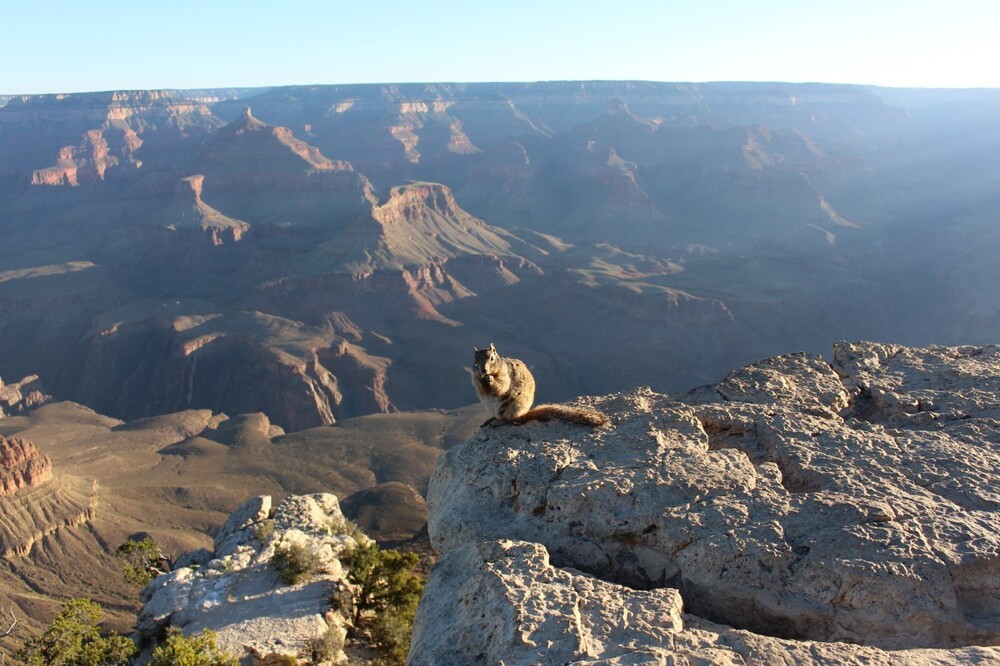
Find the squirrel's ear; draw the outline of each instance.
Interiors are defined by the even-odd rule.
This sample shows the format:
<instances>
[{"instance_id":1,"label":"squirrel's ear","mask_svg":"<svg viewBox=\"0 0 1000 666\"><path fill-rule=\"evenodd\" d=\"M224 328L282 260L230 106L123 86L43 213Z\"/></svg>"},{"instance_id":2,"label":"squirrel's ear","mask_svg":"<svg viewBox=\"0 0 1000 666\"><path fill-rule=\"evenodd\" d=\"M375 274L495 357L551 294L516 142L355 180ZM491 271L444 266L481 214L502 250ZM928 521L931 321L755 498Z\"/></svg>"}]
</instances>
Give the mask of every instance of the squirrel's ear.
<instances>
[{"instance_id":1,"label":"squirrel's ear","mask_svg":"<svg viewBox=\"0 0 1000 666\"><path fill-rule=\"evenodd\" d=\"M491 342L490 346L490 350L495 352L496 351L495 348L494 343Z\"/></svg>"},{"instance_id":2,"label":"squirrel's ear","mask_svg":"<svg viewBox=\"0 0 1000 666\"><path fill-rule=\"evenodd\" d=\"M473 349L475 354L476 353L479 351L477 347L474 346Z\"/></svg>"}]
</instances>

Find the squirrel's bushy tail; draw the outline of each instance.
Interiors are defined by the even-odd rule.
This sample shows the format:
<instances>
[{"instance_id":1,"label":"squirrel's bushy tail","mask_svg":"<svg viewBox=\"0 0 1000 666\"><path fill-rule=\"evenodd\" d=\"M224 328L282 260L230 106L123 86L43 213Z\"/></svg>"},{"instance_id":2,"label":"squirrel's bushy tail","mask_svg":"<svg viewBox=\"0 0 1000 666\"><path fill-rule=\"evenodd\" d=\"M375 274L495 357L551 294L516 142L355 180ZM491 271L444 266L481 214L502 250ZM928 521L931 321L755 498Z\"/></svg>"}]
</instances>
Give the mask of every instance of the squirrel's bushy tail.
<instances>
[{"instance_id":1,"label":"squirrel's bushy tail","mask_svg":"<svg viewBox=\"0 0 1000 666\"><path fill-rule=\"evenodd\" d=\"M514 423L521 424L533 421L546 421L555 419L577 424L595 427L605 425L608 421L608 417L604 414L593 409L578 408L562 405L547 404L534 407L524 414L514 419Z\"/></svg>"}]
</instances>

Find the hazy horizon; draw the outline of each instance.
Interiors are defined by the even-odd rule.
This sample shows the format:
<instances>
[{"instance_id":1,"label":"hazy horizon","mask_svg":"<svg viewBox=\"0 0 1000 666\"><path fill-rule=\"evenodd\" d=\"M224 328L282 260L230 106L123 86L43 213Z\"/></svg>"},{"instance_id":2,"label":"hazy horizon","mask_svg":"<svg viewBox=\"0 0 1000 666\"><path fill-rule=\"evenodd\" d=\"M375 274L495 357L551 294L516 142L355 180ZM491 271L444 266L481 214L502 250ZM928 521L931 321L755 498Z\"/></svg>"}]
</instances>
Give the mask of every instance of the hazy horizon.
<instances>
[{"instance_id":1,"label":"hazy horizon","mask_svg":"<svg viewBox=\"0 0 1000 666\"><path fill-rule=\"evenodd\" d=\"M780 0L757 3L711 2L690 6L667 2L639 2L624 9L596 1L533 3L518 1L496 7L429 2L418 9L394 0L367 6L294 0L282 4L280 14L265 2L174 3L170 11L113 0L97 11L72 3L41 6L24 4L5 11L9 29L0 48L4 61L13 64L0 80L0 94L13 95L143 89L197 89L374 83L588 81L745 82L831 83L901 88L1000 88L1000 72L991 66L1000 56L990 28L1000 22L1000 4L976 0L958 0L945 7L928 7L892 0L873 6L852 0L830 7Z\"/></svg>"}]
</instances>

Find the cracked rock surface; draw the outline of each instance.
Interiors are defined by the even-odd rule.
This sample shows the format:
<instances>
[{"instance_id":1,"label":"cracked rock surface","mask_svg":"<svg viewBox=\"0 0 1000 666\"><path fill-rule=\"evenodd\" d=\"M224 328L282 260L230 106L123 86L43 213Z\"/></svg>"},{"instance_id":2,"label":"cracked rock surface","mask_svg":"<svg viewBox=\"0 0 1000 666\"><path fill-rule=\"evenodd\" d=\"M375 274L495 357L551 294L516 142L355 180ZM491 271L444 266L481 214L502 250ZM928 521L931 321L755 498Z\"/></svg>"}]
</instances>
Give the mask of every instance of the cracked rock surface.
<instances>
[{"instance_id":1,"label":"cracked rock surface","mask_svg":"<svg viewBox=\"0 0 1000 666\"><path fill-rule=\"evenodd\" d=\"M206 628L216 632L220 648L238 657L241 665L252 666L293 663L310 664L310 644L334 631L343 642L345 619L332 605L335 594L348 585L338 556L356 545L354 538L335 529L345 521L334 494L288 496L271 509L271 496L254 497L234 512L216 535L214 552L194 551L179 558L173 570L156 578L142 591L143 605L136 624L138 638L148 651L169 625L191 636ZM299 545L313 555L314 567L307 577L294 584L282 584L273 559L278 548ZM347 661L341 650L334 661Z\"/></svg>"},{"instance_id":2,"label":"cracked rock surface","mask_svg":"<svg viewBox=\"0 0 1000 666\"><path fill-rule=\"evenodd\" d=\"M1000 663L1000 526L1000 347L912 348L862 342L836 344L832 362L800 353L772 358L735 371L716 384L668 397L645 389L580 401L613 416L610 427L591 429L558 422L487 428L441 457L428 491L429 533L441 557L418 612L410 663L463 663L460 657L508 663L669 663L668 655L683 663L797 663ZM662 613L672 598L684 612L683 622L660 622L652 633L630 618L643 618L638 593L675 591L678 597L659 597L649 612ZM544 610L518 611L522 593L548 584L565 587ZM530 657L536 643L561 655L545 661ZM616 619L591 630L585 618L603 613ZM572 627L571 639L555 640L557 626ZM444 614L438 605L457 596L462 602Z\"/></svg>"}]
</instances>

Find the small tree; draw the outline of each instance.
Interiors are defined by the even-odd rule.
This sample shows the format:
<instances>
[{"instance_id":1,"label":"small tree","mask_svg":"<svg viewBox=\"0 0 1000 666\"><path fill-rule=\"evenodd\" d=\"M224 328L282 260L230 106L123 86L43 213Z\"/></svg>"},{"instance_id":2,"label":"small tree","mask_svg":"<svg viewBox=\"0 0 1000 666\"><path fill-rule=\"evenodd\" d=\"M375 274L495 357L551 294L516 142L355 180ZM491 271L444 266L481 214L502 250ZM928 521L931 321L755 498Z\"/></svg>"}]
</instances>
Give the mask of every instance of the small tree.
<instances>
[{"instance_id":1,"label":"small tree","mask_svg":"<svg viewBox=\"0 0 1000 666\"><path fill-rule=\"evenodd\" d=\"M129 539L116 549L116 556L122 561L125 572L125 580L142 588L156 577L169 571L169 564L161 549L152 539L147 536L141 540Z\"/></svg>"},{"instance_id":2,"label":"small tree","mask_svg":"<svg viewBox=\"0 0 1000 666\"><path fill-rule=\"evenodd\" d=\"M103 637L97 624L103 612L98 604L87 599L71 599L65 603L64 607L41 636L30 639L15 656L28 666L126 666L136 654L137 648L128 638L115 633Z\"/></svg>"},{"instance_id":3,"label":"small tree","mask_svg":"<svg viewBox=\"0 0 1000 666\"><path fill-rule=\"evenodd\" d=\"M382 611L388 608L401 609L417 606L423 587L423 580L412 571L419 563L419 556L415 553L392 550L381 550L375 542L357 545L350 553L350 569L347 575L348 580L356 586L352 594L354 626L359 626L363 614L367 611Z\"/></svg>"},{"instance_id":4,"label":"small tree","mask_svg":"<svg viewBox=\"0 0 1000 666\"><path fill-rule=\"evenodd\" d=\"M171 627L168 631L165 641L154 650L150 659L149 666L238 666L238 658L219 649L216 642L216 633L206 629L199 633L189 637L185 636L179 629Z\"/></svg>"},{"instance_id":5,"label":"small tree","mask_svg":"<svg viewBox=\"0 0 1000 666\"><path fill-rule=\"evenodd\" d=\"M414 572L420 561L416 553L393 550L380 550L375 542L357 545L350 553L348 579L354 586L351 599L353 608L352 624L356 631L360 627L365 613L369 611L374 613L370 626L370 634L373 641L391 663L402 663L408 651L413 619L424 585L424 580Z\"/></svg>"}]
</instances>

